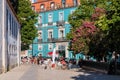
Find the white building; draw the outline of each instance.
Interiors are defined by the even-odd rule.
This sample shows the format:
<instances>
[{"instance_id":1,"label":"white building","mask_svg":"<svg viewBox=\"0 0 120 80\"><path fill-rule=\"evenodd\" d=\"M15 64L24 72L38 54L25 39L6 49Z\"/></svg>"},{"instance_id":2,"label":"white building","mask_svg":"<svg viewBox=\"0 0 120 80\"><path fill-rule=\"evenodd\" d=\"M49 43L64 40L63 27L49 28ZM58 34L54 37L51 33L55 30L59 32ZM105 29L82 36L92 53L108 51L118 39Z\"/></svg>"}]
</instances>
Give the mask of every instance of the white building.
<instances>
[{"instance_id":1,"label":"white building","mask_svg":"<svg viewBox=\"0 0 120 80\"><path fill-rule=\"evenodd\" d=\"M21 45L20 44L21 39L20 36L20 23L19 23L13 8L10 3L9 0L0 0L0 70L1 68L2 72L5 72L10 69L16 66L19 66L20 58Z\"/></svg>"}]
</instances>

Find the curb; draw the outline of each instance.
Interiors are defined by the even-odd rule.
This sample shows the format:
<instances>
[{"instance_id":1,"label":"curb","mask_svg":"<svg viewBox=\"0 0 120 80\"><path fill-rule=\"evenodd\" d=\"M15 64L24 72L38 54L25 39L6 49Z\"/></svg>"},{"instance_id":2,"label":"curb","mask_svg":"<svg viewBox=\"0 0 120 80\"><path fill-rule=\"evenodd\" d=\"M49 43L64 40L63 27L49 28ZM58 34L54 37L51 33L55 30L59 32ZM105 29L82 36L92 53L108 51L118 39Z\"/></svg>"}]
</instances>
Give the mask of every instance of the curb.
<instances>
[{"instance_id":1,"label":"curb","mask_svg":"<svg viewBox=\"0 0 120 80\"><path fill-rule=\"evenodd\" d=\"M107 74L107 71L106 70L102 70L90 67L82 66L83 69L93 70L94 71L102 73Z\"/></svg>"}]
</instances>

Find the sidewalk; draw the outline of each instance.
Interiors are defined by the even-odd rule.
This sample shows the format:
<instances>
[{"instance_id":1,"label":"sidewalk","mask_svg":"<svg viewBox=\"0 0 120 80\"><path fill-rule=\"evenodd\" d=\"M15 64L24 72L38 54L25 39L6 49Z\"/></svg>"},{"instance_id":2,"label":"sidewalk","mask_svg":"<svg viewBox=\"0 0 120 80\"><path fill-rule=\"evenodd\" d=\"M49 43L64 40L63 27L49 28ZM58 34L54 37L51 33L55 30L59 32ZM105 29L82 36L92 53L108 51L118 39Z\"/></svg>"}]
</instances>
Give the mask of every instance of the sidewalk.
<instances>
[{"instance_id":1,"label":"sidewalk","mask_svg":"<svg viewBox=\"0 0 120 80\"><path fill-rule=\"evenodd\" d=\"M5 73L1 74L0 75L0 80L17 80L31 67L28 65L22 65L19 67L17 67Z\"/></svg>"},{"instance_id":2,"label":"sidewalk","mask_svg":"<svg viewBox=\"0 0 120 80\"><path fill-rule=\"evenodd\" d=\"M50 68L44 69L44 67L40 65L30 64L23 64L25 65L21 65L20 67L17 67L6 73L0 75L0 80L120 80L120 76L109 75L94 71L85 69L80 69L74 68L70 70L64 70L48 69Z\"/></svg>"}]
</instances>

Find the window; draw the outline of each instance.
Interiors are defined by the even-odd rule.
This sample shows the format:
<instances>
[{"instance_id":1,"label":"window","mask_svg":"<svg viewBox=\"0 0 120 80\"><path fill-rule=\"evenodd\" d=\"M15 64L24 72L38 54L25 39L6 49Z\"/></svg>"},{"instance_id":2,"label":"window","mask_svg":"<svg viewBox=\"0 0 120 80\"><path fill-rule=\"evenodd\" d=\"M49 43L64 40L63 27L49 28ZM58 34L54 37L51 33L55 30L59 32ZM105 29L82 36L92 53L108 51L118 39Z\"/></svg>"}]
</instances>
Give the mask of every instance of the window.
<instances>
[{"instance_id":1,"label":"window","mask_svg":"<svg viewBox=\"0 0 120 80\"><path fill-rule=\"evenodd\" d=\"M53 44L50 43L48 46L49 51L50 50L53 50Z\"/></svg>"},{"instance_id":2,"label":"window","mask_svg":"<svg viewBox=\"0 0 120 80\"><path fill-rule=\"evenodd\" d=\"M40 43L38 46L38 50L42 50L42 45Z\"/></svg>"},{"instance_id":3,"label":"window","mask_svg":"<svg viewBox=\"0 0 120 80\"><path fill-rule=\"evenodd\" d=\"M74 6L77 6L77 0L73 0Z\"/></svg>"},{"instance_id":4,"label":"window","mask_svg":"<svg viewBox=\"0 0 120 80\"><path fill-rule=\"evenodd\" d=\"M52 9L54 9L55 5L55 3L53 2L51 2L50 7Z\"/></svg>"},{"instance_id":5,"label":"window","mask_svg":"<svg viewBox=\"0 0 120 80\"><path fill-rule=\"evenodd\" d=\"M59 32L59 38L64 38L64 29L60 29Z\"/></svg>"},{"instance_id":6,"label":"window","mask_svg":"<svg viewBox=\"0 0 120 80\"><path fill-rule=\"evenodd\" d=\"M10 36L12 34L11 31L12 31L12 27L11 22L12 24L11 20L12 22L11 14L9 12L9 19L10 31Z\"/></svg>"},{"instance_id":7,"label":"window","mask_svg":"<svg viewBox=\"0 0 120 80\"><path fill-rule=\"evenodd\" d=\"M48 38L51 38L49 39L53 38L53 30L48 30Z\"/></svg>"},{"instance_id":8,"label":"window","mask_svg":"<svg viewBox=\"0 0 120 80\"><path fill-rule=\"evenodd\" d=\"M32 50L32 43L29 47L30 50Z\"/></svg>"},{"instance_id":9,"label":"window","mask_svg":"<svg viewBox=\"0 0 120 80\"><path fill-rule=\"evenodd\" d=\"M38 23L41 24L42 24L42 16L38 16Z\"/></svg>"},{"instance_id":10,"label":"window","mask_svg":"<svg viewBox=\"0 0 120 80\"><path fill-rule=\"evenodd\" d=\"M38 34L38 38L41 39L42 39L42 31L39 31Z\"/></svg>"},{"instance_id":11,"label":"window","mask_svg":"<svg viewBox=\"0 0 120 80\"><path fill-rule=\"evenodd\" d=\"M8 21L9 23L8 15L9 17L8 13L8 9L6 9L6 33L8 33L8 28L9 26L8 23L9 25Z\"/></svg>"},{"instance_id":12,"label":"window","mask_svg":"<svg viewBox=\"0 0 120 80\"><path fill-rule=\"evenodd\" d=\"M71 10L71 14L73 14L75 10Z\"/></svg>"},{"instance_id":13,"label":"window","mask_svg":"<svg viewBox=\"0 0 120 80\"><path fill-rule=\"evenodd\" d=\"M35 10L35 8L36 7L32 6L32 10Z\"/></svg>"},{"instance_id":14,"label":"window","mask_svg":"<svg viewBox=\"0 0 120 80\"><path fill-rule=\"evenodd\" d=\"M52 22L52 17L53 15L52 14L48 14L48 22Z\"/></svg>"},{"instance_id":15,"label":"window","mask_svg":"<svg viewBox=\"0 0 120 80\"><path fill-rule=\"evenodd\" d=\"M66 0L62 0L62 7L65 7L66 3Z\"/></svg>"},{"instance_id":16,"label":"window","mask_svg":"<svg viewBox=\"0 0 120 80\"><path fill-rule=\"evenodd\" d=\"M65 46L63 45L59 45L58 48L60 50L65 50Z\"/></svg>"},{"instance_id":17,"label":"window","mask_svg":"<svg viewBox=\"0 0 120 80\"><path fill-rule=\"evenodd\" d=\"M60 12L59 15L59 21L65 20L64 19L64 17L63 12Z\"/></svg>"},{"instance_id":18,"label":"window","mask_svg":"<svg viewBox=\"0 0 120 80\"><path fill-rule=\"evenodd\" d=\"M44 4L41 4L40 8L43 12L44 8Z\"/></svg>"},{"instance_id":19,"label":"window","mask_svg":"<svg viewBox=\"0 0 120 80\"><path fill-rule=\"evenodd\" d=\"M49 38L52 38L52 32L50 30L49 34Z\"/></svg>"}]
</instances>

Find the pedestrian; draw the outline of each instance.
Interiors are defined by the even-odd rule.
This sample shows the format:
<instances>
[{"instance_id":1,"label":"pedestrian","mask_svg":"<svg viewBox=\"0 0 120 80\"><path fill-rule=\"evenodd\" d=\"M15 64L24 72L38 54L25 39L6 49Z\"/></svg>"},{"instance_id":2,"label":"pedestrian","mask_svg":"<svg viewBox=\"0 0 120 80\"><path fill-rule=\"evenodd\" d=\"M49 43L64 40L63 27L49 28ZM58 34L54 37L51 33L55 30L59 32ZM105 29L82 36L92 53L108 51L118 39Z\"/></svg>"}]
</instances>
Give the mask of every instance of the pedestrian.
<instances>
[{"instance_id":1,"label":"pedestrian","mask_svg":"<svg viewBox=\"0 0 120 80\"><path fill-rule=\"evenodd\" d=\"M47 69L48 62L45 58L44 63L45 66L44 69Z\"/></svg>"},{"instance_id":2,"label":"pedestrian","mask_svg":"<svg viewBox=\"0 0 120 80\"><path fill-rule=\"evenodd\" d=\"M116 52L114 51L112 55L112 59L110 61L108 70L108 74L116 74L117 64L116 60L117 58Z\"/></svg>"},{"instance_id":3,"label":"pedestrian","mask_svg":"<svg viewBox=\"0 0 120 80\"><path fill-rule=\"evenodd\" d=\"M72 69L72 61L69 61L68 65L68 69Z\"/></svg>"},{"instance_id":4,"label":"pedestrian","mask_svg":"<svg viewBox=\"0 0 120 80\"><path fill-rule=\"evenodd\" d=\"M82 65L82 59L79 59L78 64L78 65L81 69Z\"/></svg>"},{"instance_id":5,"label":"pedestrian","mask_svg":"<svg viewBox=\"0 0 120 80\"><path fill-rule=\"evenodd\" d=\"M37 57L37 65L39 65L39 57Z\"/></svg>"}]
</instances>

